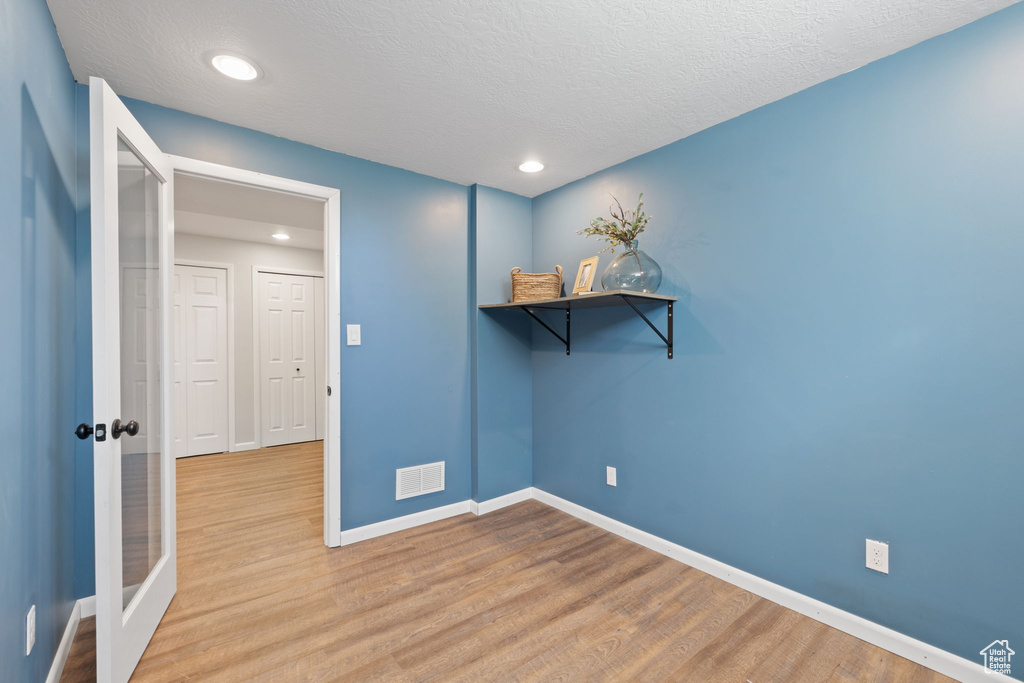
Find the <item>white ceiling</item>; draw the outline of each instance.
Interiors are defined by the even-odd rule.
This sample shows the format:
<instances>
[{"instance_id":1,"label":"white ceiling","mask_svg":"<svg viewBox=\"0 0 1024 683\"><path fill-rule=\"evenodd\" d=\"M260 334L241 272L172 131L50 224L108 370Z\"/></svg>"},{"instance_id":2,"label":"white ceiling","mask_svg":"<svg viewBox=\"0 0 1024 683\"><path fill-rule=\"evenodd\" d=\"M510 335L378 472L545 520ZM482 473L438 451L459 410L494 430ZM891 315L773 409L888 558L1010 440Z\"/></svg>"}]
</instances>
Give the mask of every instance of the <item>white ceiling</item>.
<instances>
[{"instance_id":1,"label":"white ceiling","mask_svg":"<svg viewBox=\"0 0 1024 683\"><path fill-rule=\"evenodd\" d=\"M175 232L203 235L228 239L258 242L280 246L319 250L323 249L324 204L320 201L253 187L177 174L174 182L175 204ZM290 240L279 240L273 237L273 233L284 233L290 235Z\"/></svg>"},{"instance_id":2,"label":"white ceiling","mask_svg":"<svg viewBox=\"0 0 1024 683\"><path fill-rule=\"evenodd\" d=\"M47 0L76 79L104 76L117 93L464 184L477 182L531 197L668 143L848 71L1013 4L1014 0L527 0L500 2L478 0L133 0ZM229 81L206 65L201 56L218 48L252 57L266 73L262 80L246 83ZM529 157L546 162L546 170L528 176L515 167Z\"/></svg>"},{"instance_id":3,"label":"white ceiling","mask_svg":"<svg viewBox=\"0 0 1024 683\"><path fill-rule=\"evenodd\" d=\"M318 231L322 231L324 218L324 202L317 200L275 191L178 173L174 179L175 209L219 216L257 221Z\"/></svg>"}]
</instances>

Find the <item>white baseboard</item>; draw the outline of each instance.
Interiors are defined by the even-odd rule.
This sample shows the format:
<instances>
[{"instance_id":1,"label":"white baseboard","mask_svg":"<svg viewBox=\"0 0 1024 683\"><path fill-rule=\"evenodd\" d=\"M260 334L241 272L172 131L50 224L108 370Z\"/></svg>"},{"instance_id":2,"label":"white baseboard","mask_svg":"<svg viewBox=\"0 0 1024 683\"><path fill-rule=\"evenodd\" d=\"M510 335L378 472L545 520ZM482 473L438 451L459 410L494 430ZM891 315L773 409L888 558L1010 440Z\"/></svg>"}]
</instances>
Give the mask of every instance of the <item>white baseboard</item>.
<instances>
[{"instance_id":1,"label":"white baseboard","mask_svg":"<svg viewBox=\"0 0 1024 683\"><path fill-rule=\"evenodd\" d=\"M531 499L533 495L533 488L528 488L481 502L468 500L352 529L341 532L341 547L361 541L404 530L450 517L471 512L476 515L482 515L516 503Z\"/></svg>"},{"instance_id":2,"label":"white baseboard","mask_svg":"<svg viewBox=\"0 0 1024 683\"><path fill-rule=\"evenodd\" d=\"M533 498L533 488L526 488L494 498L479 502L470 500L470 511L476 515L484 515L502 508Z\"/></svg>"},{"instance_id":3,"label":"white baseboard","mask_svg":"<svg viewBox=\"0 0 1024 683\"><path fill-rule=\"evenodd\" d=\"M258 444L254 440L249 442L240 442L235 444L233 448L230 449L230 452L240 452L244 451L255 450L259 448Z\"/></svg>"},{"instance_id":4,"label":"white baseboard","mask_svg":"<svg viewBox=\"0 0 1024 683\"><path fill-rule=\"evenodd\" d=\"M348 530L342 530L340 546L345 546L361 541L404 530L450 517L470 512L470 501L467 500L436 508Z\"/></svg>"},{"instance_id":5,"label":"white baseboard","mask_svg":"<svg viewBox=\"0 0 1024 683\"><path fill-rule=\"evenodd\" d=\"M72 611L57 650L46 678L46 683L58 683L63 671L70 652L74 637L82 617L82 608L81 601L76 601L73 606Z\"/></svg>"},{"instance_id":6,"label":"white baseboard","mask_svg":"<svg viewBox=\"0 0 1024 683\"><path fill-rule=\"evenodd\" d=\"M79 599L78 602L81 607L81 618L88 618L96 615L96 596L92 595Z\"/></svg>"},{"instance_id":7,"label":"white baseboard","mask_svg":"<svg viewBox=\"0 0 1024 683\"><path fill-rule=\"evenodd\" d=\"M749 592L769 600L914 662L965 683L1000 680L988 674L983 666L850 613L733 567L538 489L533 488L533 498L541 502L725 581Z\"/></svg>"}]
</instances>

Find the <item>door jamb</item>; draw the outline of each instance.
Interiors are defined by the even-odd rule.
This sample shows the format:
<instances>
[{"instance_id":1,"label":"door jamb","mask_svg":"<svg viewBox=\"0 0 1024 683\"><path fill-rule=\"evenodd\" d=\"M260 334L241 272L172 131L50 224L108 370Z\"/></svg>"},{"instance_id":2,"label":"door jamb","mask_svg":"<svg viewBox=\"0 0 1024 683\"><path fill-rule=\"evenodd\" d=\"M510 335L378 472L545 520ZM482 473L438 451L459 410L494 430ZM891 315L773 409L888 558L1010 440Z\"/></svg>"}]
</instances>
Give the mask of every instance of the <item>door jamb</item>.
<instances>
[{"instance_id":1,"label":"door jamb","mask_svg":"<svg viewBox=\"0 0 1024 683\"><path fill-rule=\"evenodd\" d=\"M282 192L324 201L324 256L325 328L329 337L325 352L326 365L325 379L332 392L327 398L324 450L324 543L333 548L341 545L341 387L340 380L341 344L340 240L341 220L340 208L341 192L337 189L174 155L168 155L174 171L182 174Z\"/></svg>"},{"instance_id":2,"label":"door jamb","mask_svg":"<svg viewBox=\"0 0 1024 683\"><path fill-rule=\"evenodd\" d=\"M234 364L235 324L234 319L235 315L234 288L234 265L230 263L224 263L191 259L174 258L174 265L226 270L227 343L228 347L227 354L228 375L227 379L228 391L228 452L238 452L236 439L235 370Z\"/></svg>"}]
</instances>

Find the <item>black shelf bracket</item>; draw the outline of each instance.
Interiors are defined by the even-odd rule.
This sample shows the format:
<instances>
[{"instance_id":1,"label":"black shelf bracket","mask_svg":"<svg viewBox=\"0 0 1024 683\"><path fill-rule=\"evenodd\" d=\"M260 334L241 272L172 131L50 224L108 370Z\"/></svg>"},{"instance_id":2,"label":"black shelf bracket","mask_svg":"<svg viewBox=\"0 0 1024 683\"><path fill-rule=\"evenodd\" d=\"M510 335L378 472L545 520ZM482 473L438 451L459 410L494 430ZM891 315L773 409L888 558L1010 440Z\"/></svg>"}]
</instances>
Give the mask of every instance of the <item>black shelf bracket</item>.
<instances>
[{"instance_id":1,"label":"black shelf bracket","mask_svg":"<svg viewBox=\"0 0 1024 683\"><path fill-rule=\"evenodd\" d=\"M619 294L621 300L630 306L639 317L654 331L667 347L667 357L672 360L674 353L673 335L674 327L674 301L667 301L667 335L662 333L636 305L627 294ZM567 305L565 309L566 317L566 328L564 337L557 332L526 306L517 307L526 313L562 343L566 349L566 355L570 355L571 349L571 307Z\"/></svg>"},{"instance_id":2,"label":"black shelf bracket","mask_svg":"<svg viewBox=\"0 0 1024 683\"><path fill-rule=\"evenodd\" d=\"M566 330L564 338L555 331L527 307L521 305L520 309L529 315L543 327L547 330L566 346L566 355L570 355L570 349L571 311L567 306L566 310Z\"/></svg>"},{"instance_id":3,"label":"black shelf bracket","mask_svg":"<svg viewBox=\"0 0 1024 683\"><path fill-rule=\"evenodd\" d=\"M627 295L620 295L623 301L629 305L634 310L638 316L644 320L647 324L661 339L667 345L667 355L668 359L673 359L673 301L667 301L667 336L660 331L635 304L631 301Z\"/></svg>"}]
</instances>

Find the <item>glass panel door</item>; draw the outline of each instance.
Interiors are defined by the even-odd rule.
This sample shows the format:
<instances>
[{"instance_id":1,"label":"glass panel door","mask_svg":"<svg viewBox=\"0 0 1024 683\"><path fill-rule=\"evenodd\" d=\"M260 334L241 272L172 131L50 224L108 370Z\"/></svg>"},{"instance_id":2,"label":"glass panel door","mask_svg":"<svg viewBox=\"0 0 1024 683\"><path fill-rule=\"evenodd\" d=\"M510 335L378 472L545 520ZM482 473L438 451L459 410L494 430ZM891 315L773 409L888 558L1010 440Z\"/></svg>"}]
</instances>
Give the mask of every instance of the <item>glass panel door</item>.
<instances>
[{"instance_id":1,"label":"glass panel door","mask_svg":"<svg viewBox=\"0 0 1024 683\"><path fill-rule=\"evenodd\" d=\"M104 81L90 79L90 168L92 277L94 456L96 553L96 656L98 681L128 681L167 608L176 588L176 556L174 508L174 462L170 444L170 355L169 322L172 246L172 171L170 163Z\"/></svg>"}]
</instances>

